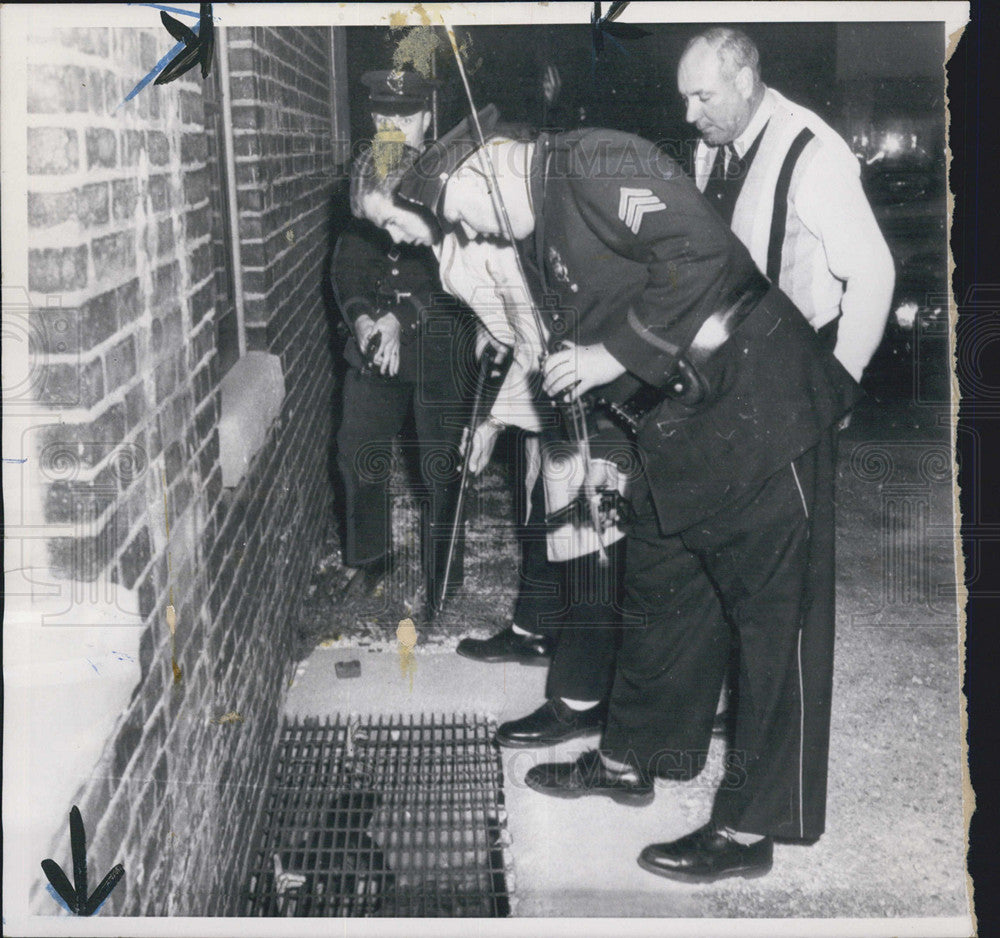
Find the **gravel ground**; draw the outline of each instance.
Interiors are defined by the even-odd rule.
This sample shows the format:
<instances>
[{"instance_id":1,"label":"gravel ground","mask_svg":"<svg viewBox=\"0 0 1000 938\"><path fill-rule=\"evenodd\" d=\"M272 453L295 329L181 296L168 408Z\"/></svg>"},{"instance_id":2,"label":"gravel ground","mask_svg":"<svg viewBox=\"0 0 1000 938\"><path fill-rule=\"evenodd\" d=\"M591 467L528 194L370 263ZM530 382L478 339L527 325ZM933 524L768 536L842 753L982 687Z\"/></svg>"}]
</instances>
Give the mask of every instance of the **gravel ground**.
<instances>
[{"instance_id":1,"label":"gravel ground","mask_svg":"<svg viewBox=\"0 0 1000 938\"><path fill-rule=\"evenodd\" d=\"M700 909L706 916L937 916L966 914L959 634L955 612L952 501L948 429L938 419L941 410L877 395L866 399L841 437L838 491L838 629L827 834L813 847L778 845L775 872L759 882L727 881L704 889ZM300 650L303 658L319 643L348 636L361 645L393 642L398 619L413 613L422 644L450 646L462 635L486 636L508 622L516 588L516 548L511 527L508 480L503 469L491 469L473 486L465 585L439 622L421 623L415 509L399 474L393 533L402 562L386 588L373 597L346 604L340 595L345 580L336 534L331 532L314 575L301 623ZM688 790L678 785L674 797L693 818L708 810L710 765Z\"/></svg>"}]
</instances>

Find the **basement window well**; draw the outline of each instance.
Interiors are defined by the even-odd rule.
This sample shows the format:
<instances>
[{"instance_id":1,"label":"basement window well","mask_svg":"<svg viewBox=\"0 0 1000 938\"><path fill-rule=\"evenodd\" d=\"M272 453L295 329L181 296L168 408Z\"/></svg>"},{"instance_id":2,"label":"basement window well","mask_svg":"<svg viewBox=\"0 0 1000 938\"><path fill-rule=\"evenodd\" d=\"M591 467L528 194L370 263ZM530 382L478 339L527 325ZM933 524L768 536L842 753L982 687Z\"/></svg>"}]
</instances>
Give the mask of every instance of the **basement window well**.
<instances>
[{"instance_id":1,"label":"basement window well","mask_svg":"<svg viewBox=\"0 0 1000 938\"><path fill-rule=\"evenodd\" d=\"M467 917L505 917L511 914L505 869L506 828L500 755L491 741L495 727L483 717L466 715L292 721L283 726L274 776L265 793L261 822L255 837L251 870L239 914L244 916Z\"/></svg>"}]
</instances>

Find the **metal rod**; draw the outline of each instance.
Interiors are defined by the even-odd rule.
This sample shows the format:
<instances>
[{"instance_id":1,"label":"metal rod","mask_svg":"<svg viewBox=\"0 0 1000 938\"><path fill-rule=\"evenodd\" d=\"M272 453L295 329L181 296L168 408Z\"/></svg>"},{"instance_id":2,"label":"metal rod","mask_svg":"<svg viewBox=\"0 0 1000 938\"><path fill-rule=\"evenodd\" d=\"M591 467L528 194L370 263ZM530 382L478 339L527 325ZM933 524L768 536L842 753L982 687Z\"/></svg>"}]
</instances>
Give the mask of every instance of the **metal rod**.
<instances>
[{"instance_id":1,"label":"metal rod","mask_svg":"<svg viewBox=\"0 0 1000 938\"><path fill-rule=\"evenodd\" d=\"M443 608L447 595L450 574L463 513L465 492L469 481L472 437L479 422L486 381L493 366L494 360L490 353L491 346L487 346L483 353L477 378L472 411L469 422L464 430L463 438L467 448L463 461L452 528L449 533L448 547L442 581L436 605L436 611L440 612ZM431 562L433 567L433 545L431 555Z\"/></svg>"}]
</instances>

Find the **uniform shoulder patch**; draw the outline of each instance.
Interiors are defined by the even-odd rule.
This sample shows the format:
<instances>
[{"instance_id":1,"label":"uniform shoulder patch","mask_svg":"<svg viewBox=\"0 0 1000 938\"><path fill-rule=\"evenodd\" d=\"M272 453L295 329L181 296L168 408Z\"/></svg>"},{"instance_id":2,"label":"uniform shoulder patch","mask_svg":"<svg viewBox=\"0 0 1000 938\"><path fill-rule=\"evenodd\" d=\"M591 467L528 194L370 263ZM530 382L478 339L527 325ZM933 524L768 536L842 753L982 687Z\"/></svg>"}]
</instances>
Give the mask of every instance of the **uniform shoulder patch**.
<instances>
[{"instance_id":1,"label":"uniform shoulder patch","mask_svg":"<svg viewBox=\"0 0 1000 938\"><path fill-rule=\"evenodd\" d=\"M666 206L650 189L622 187L620 191L620 198L618 210L618 218L636 235L639 231L645 214L665 210Z\"/></svg>"}]
</instances>

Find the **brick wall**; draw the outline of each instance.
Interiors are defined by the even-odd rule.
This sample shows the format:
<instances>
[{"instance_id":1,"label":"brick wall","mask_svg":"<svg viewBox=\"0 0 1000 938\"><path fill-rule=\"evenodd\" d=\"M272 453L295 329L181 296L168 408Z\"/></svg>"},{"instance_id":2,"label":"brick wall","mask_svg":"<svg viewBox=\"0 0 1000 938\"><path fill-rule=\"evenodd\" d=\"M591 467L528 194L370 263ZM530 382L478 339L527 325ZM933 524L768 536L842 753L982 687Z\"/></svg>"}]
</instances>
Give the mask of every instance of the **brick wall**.
<instances>
[{"instance_id":1,"label":"brick wall","mask_svg":"<svg viewBox=\"0 0 1000 938\"><path fill-rule=\"evenodd\" d=\"M105 581L137 594L142 624L139 683L91 779L78 794L95 872L121 860L127 872L105 911L112 914L218 914L231 911L258 788L264 777L282 695L290 674L294 616L331 508L326 471L332 372L321 281L328 248L327 213L335 180L330 129L330 31L326 29L234 29L230 31L238 198L249 347L280 356L286 388L283 410L240 486L223 490L219 464L220 372L214 319L224 302L213 243L225 218L219 209L211 132L212 90L196 69L169 85L147 88L121 107L123 97L170 45L164 30L91 28L49 31L30 38L28 53L29 291L39 336L36 402L53 413L52 423L36 428L47 524L75 524L74 535L49 540L50 575L67 580ZM49 855L69 858L65 835ZM176 611L176 636L168 629L168 604ZM35 906L52 910L38 884ZM243 722L216 722L236 710Z\"/></svg>"}]
</instances>

